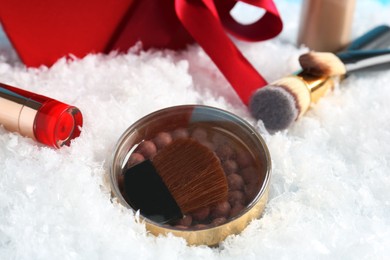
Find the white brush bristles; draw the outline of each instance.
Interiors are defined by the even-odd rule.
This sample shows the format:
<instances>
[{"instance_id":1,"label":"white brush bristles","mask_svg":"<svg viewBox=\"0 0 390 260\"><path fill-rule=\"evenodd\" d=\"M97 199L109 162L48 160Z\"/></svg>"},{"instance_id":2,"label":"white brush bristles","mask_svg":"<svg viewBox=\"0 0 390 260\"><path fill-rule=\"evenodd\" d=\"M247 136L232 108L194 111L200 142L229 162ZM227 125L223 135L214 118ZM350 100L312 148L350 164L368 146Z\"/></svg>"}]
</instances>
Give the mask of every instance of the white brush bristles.
<instances>
[{"instance_id":1,"label":"white brush bristles","mask_svg":"<svg viewBox=\"0 0 390 260\"><path fill-rule=\"evenodd\" d=\"M299 57L299 61L301 66L304 71L313 75L320 76L332 76L343 75L347 73L346 68L344 64L335 54L328 52L317 52L311 51L311 52L304 54Z\"/></svg>"}]
</instances>

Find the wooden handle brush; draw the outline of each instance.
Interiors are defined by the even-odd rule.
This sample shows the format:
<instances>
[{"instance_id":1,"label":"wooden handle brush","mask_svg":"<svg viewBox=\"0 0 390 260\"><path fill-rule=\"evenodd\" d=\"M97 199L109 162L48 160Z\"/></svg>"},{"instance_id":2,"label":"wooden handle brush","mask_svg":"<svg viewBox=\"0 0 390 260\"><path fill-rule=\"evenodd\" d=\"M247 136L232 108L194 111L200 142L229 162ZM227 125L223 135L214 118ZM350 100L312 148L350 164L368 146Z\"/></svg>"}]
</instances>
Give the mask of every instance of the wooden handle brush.
<instances>
[{"instance_id":1,"label":"wooden handle brush","mask_svg":"<svg viewBox=\"0 0 390 260\"><path fill-rule=\"evenodd\" d=\"M304 70L294 75L292 75L279 80L255 92L250 102L249 107L252 114L255 118L262 121L269 132L274 132L288 128L294 122L307 111L311 103L315 103L333 87L336 79L331 76L340 75L344 75L356 71L371 70L375 70L384 66L388 67L390 63L390 50L375 50L371 51L353 51L340 54L337 56L331 53L319 54L313 52L300 61ZM343 63L339 57L351 63Z\"/></svg>"},{"instance_id":2,"label":"wooden handle brush","mask_svg":"<svg viewBox=\"0 0 390 260\"><path fill-rule=\"evenodd\" d=\"M287 128L307 111L311 103L316 101L335 85L332 78L327 76L314 76L304 71L299 73L282 78L256 91L252 96L249 106L250 111L253 117L262 121L266 129L271 133L282 130Z\"/></svg>"},{"instance_id":3,"label":"wooden handle brush","mask_svg":"<svg viewBox=\"0 0 390 260\"><path fill-rule=\"evenodd\" d=\"M328 52L316 52L312 51L302 55L298 59L303 70L313 75L320 76L337 76L359 71L377 70L390 69L390 49L383 49L381 50L363 50L349 51L336 54Z\"/></svg>"},{"instance_id":4,"label":"wooden handle brush","mask_svg":"<svg viewBox=\"0 0 390 260\"><path fill-rule=\"evenodd\" d=\"M253 94L249 103L249 110L256 120L262 120L265 126L270 133L288 128L293 122L306 112L312 102L315 102L326 92L334 86L334 78L327 76L315 76L303 71L284 78L258 90ZM390 44L390 27L386 25L382 25L373 28L351 42L345 50L352 51L356 51L360 49L379 48L384 48Z\"/></svg>"},{"instance_id":5,"label":"wooden handle brush","mask_svg":"<svg viewBox=\"0 0 390 260\"><path fill-rule=\"evenodd\" d=\"M195 211L204 207L208 207L222 201L226 201L228 197L228 186L226 177L218 158L209 148L190 138L182 138L174 141L155 155L152 160L146 160L126 170L124 174L124 190L131 206L136 210L140 210L141 214L145 217L153 221L160 223L165 223L179 219L185 214Z\"/></svg>"}]
</instances>

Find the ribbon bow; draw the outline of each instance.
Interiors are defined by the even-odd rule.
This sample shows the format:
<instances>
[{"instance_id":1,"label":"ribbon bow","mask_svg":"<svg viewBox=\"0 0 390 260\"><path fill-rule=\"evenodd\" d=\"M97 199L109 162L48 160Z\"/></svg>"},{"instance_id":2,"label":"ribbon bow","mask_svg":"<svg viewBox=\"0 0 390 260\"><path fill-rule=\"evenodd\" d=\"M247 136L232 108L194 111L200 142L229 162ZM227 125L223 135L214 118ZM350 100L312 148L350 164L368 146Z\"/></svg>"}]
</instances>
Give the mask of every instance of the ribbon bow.
<instances>
[{"instance_id":1,"label":"ribbon bow","mask_svg":"<svg viewBox=\"0 0 390 260\"><path fill-rule=\"evenodd\" d=\"M243 0L242 2L264 9L266 12L261 19L254 23L249 25L243 25L234 20L230 14L231 10L238 1L236 0L175 0L175 8L177 16L183 25L196 41L200 44L229 82L244 103L248 104L252 93L257 89L267 84L266 80L260 74L248 61L237 48L225 32L225 30L239 39L249 41L256 41L265 40L273 37L280 33L283 26L282 21L275 5L272 0Z\"/></svg>"},{"instance_id":2,"label":"ribbon bow","mask_svg":"<svg viewBox=\"0 0 390 260\"><path fill-rule=\"evenodd\" d=\"M145 47L179 49L196 39L234 88L244 103L247 104L253 91L266 84L265 80L250 64L227 36L226 31L242 40L253 41L265 40L277 35L282 30L282 21L272 0L243 0L242 2L264 9L266 13L260 20L250 25L242 25L236 22L230 15L230 11L239 0L123 0L119 1L87 0L82 1L76 0L61 1L41 0L37 1L19 0L0 0L0 21L23 62L29 66L39 66L43 64L50 66L58 59L71 53L77 57L82 57L91 52L109 52L113 50L125 51L141 39Z\"/></svg>"}]
</instances>

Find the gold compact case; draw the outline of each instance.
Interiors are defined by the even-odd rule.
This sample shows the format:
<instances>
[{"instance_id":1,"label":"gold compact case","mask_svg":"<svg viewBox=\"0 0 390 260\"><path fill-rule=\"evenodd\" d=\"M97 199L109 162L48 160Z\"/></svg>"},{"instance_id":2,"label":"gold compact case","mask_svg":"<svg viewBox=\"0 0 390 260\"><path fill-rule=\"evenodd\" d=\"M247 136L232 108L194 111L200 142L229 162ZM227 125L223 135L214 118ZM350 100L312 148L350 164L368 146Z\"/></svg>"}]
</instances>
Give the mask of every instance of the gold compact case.
<instances>
[{"instance_id":1,"label":"gold compact case","mask_svg":"<svg viewBox=\"0 0 390 260\"><path fill-rule=\"evenodd\" d=\"M271 169L271 161L269 152L265 142L256 130L243 119L229 112L217 108L200 105L183 105L166 108L152 113L142 118L129 127L122 135L117 143L111 160L109 173L112 195L120 203L134 213L137 211L132 205L129 193L125 192L124 183L124 173L128 169L159 152L169 143L180 138L188 138L196 141L209 148L218 158L226 178L228 187L228 197L225 201L182 215L184 217L168 223L160 223L144 216L140 207L140 217L149 232L154 235L166 234L171 233L176 236L184 238L190 245L202 245L215 246L230 235L239 233L248 225L250 221L261 216L267 202Z\"/></svg>"}]
</instances>

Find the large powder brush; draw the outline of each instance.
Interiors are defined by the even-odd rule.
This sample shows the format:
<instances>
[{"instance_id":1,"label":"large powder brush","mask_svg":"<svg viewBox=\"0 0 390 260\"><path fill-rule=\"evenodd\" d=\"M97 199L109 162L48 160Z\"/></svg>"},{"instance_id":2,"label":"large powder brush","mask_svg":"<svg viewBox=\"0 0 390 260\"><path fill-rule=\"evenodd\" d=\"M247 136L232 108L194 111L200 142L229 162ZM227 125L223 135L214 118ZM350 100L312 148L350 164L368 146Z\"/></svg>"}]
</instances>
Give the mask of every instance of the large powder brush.
<instances>
[{"instance_id":1,"label":"large powder brush","mask_svg":"<svg viewBox=\"0 0 390 260\"><path fill-rule=\"evenodd\" d=\"M228 194L228 186L226 177L218 158L209 148L190 138L182 138L174 141L155 155L152 160L146 160L127 169L124 174L124 184L125 192L133 209L139 210L144 217L159 223L165 223L179 219L184 215L202 208L211 206L219 202L227 200Z\"/></svg>"},{"instance_id":2,"label":"large powder brush","mask_svg":"<svg viewBox=\"0 0 390 260\"><path fill-rule=\"evenodd\" d=\"M388 68L390 61L390 50L365 51L353 51L344 53L337 56L331 53L316 53L312 52L306 55L300 60L303 68L303 71L276 81L269 85L259 90L253 95L249 105L250 111L255 118L262 121L269 132L274 132L288 128L291 125L309 109L311 103L315 103L332 88L338 79L331 76L343 76L347 73L367 71L375 71L379 69Z\"/></svg>"},{"instance_id":3,"label":"large powder brush","mask_svg":"<svg viewBox=\"0 0 390 260\"><path fill-rule=\"evenodd\" d=\"M250 102L249 107L252 116L258 120L262 120L263 123L266 129L271 133L285 129L291 125L309 109L311 103L315 102L334 86L334 82L332 78L327 76L320 77L311 75L303 71L295 75L291 75L278 80L255 92Z\"/></svg>"},{"instance_id":4,"label":"large powder brush","mask_svg":"<svg viewBox=\"0 0 390 260\"><path fill-rule=\"evenodd\" d=\"M312 72L318 69L313 67L309 60L310 72L304 70L300 71L295 74L276 81L258 90L253 94L249 103L249 108L252 115L257 119L263 121L264 125L267 129L271 133L285 129L292 125L297 119L305 113L311 104L317 101L334 86L334 78L328 74L342 74L352 70L345 68L345 63L336 55L336 61L339 65L336 73L327 72L322 75L323 68L319 69L320 73ZM355 60L357 56L368 58L366 57L383 56L378 53L374 54L375 50L368 50L371 48L375 48L379 49L388 47L390 43L390 27L386 25L381 25L375 27L359 37L349 44L342 56L351 56L352 52ZM383 63L366 66L361 61L359 64L359 71L367 67L366 70L376 70L387 66L387 61ZM321 64L327 66L328 62L321 59ZM387 50L377 51L384 53ZM360 51L360 55L355 54ZM345 58L351 60L352 58ZM383 59L384 57L378 58Z\"/></svg>"}]
</instances>

